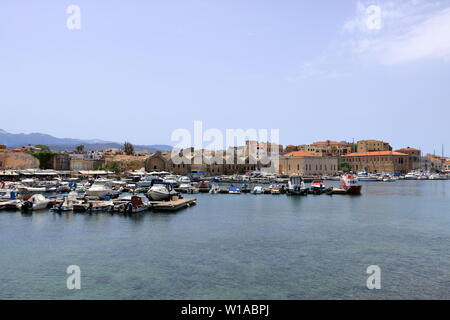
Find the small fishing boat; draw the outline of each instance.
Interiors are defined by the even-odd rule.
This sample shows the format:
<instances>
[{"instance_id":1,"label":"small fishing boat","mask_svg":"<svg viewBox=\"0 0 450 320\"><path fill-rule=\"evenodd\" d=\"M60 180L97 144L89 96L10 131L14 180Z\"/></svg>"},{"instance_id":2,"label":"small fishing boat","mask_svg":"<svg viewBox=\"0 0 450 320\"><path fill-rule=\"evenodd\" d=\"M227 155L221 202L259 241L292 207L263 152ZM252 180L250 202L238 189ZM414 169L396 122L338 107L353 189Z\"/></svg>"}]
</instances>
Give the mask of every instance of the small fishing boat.
<instances>
[{"instance_id":1,"label":"small fishing boat","mask_svg":"<svg viewBox=\"0 0 450 320\"><path fill-rule=\"evenodd\" d=\"M277 185L274 185L270 186L270 193L273 195L277 195L281 194L281 187Z\"/></svg>"},{"instance_id":2,"label":"small fishing boat","mask_svg":"<svg viewBox=\"0 0 450 320\"><path fill-rule=\"evenodd\" d=\"M0 210L17 209L21 202L20 200L6 200L8 201L4 201L0 202Z\"/></svg>"},{"instance_id":3,"label":"small fishing boat","mask_svg":"<svg viewBox=\"0 0 450 320\"><path fill-rule=\"evenodd\" d=\"M94 182L91 187L87 188L86 191L86 195L91 197L95 197L101 199L108 195L112 194L114 192L113 191L110 185L112 183L108 180L102 179L99 179Z\"/></svg>"},{"instance_id":4,"label":"small fishing boat","mask_svg":"<svg viewBox=\"0 0 450 320\"><path fill-rule=\"evenodd\" d=\"M74 191L73 191L68 194L68 196L64 198L64 201L59 204L55 205L52 209L52 211L60 211L64 212L71 211L74 209L74 205L77 204L82 204L83 202L82 200L78 200L77 197L78 197L78 193Z\"/></svg>"},{"instance_id":5,"label":"small fishing boat","mask_svg":"<svg viewBox=\"0 0 450 320\"><path fill-rule=\"evenodd\" d=\"M122 213L137 213L141 212L146 211L151 208L151 204L148 200L148 199L143 196L132 196L130 202L123 204L119 206L118 211Z\"/></svg>"},{"instance_id":6,"label":"small fishing boat","mask_svg":"<svg viewBox=\"0 0 450 320\"><path fill-rule=\"evenodd\" d=\"M47 209L51 201L40 194L36 194L27 199L20 205L20 209L24 211L33 211Z\"/></svg>"},{"instance_id":7,"label":"small fishing boat","mask_svg":"<svg viewBox=\"0 0 450 320\"><path fill-rule=\"evenodd\" d=\"M324 192L325 188L325 184L323 181L319 180L315 180L311 182L311 187L310 189L313 194L320 194Z\"/></svg>"},{"instance_id":8,"label":"small fishing boat","mask_svg":"<svg viewBox=\"0 0 450 320\"><path fill-rule=\"evenodd\" d=\"M197 188L198 188L200 193L208 193L210 189L210 186L208 181L207 180L203 180L198 183Z\"/></svg>"},{"instance_id":9,"label":"small fishing boat","mask_svg":"<svg viewBox=\"0 0 450 320\"><path fill-rule=\"evenodd\" d=\"M308 191L308 189L305 185L303 178L299 176L291 176L289 179L287 191L288 196L289 195L307 195Z\"/></svg>"},{"instance_id":10,"label":"small fishing boat","mask_svg":"<svg viewBox=\"0 0 450 320\"><path fill-rule=\"evenodd\" d=\"M361 192L362 186L359 182L359 181L358 177L357 177L352 174L345 174L341 176L340 185L341 189L345 190L347 194L360 194Z\"/></svg>"},{"instance_id":11,"label":"small fishing boat","mask_svg":"<svg viewBox=\"0 0 450 320\"><path fill-rule=\"evenodd\" d=\"M148 194L149 198L155 201L165 201L170 200L172 196L174 196L178 194L174 189L172 184L167 182L153 181L153 183L150 189L149 188Z\"/></svg>"},{"instance_id":12,"label":"small fishing boat","mask_svg":"<svg viewBox=\"0 0 450 320\"><path fill-rule=\"evenodd\" d=\"M228 188L228 193L231 194L240 194L241 192L241 188L238 186L232 186Z\"/></svg>"},{"instance_id":13,"label":"small fishing boat","mask_svg":"<svg viewBox=\"0 0 450 320\"><path fill-rule=\"evenodd\" d=\"M210 189L209 193L212 194L216 194L220 192L220 188L219 185L215 184L213 184Z\"/></svg>"},{"instance_id":14,"label":"small fishing boat","mask_svg":"<svg viewBox=\"0 0 450 320\"><path fill-rule=\"evenodd\" d=\"M359 172L357 175L358 181L368 181L372 182L374 181L378 181L378 176L369 175L369 173L364 171L365 172Z\"/></svg>"},{"instance_id":15,"label":"small fishing boat","mask_svg":"<svg viewBox=\"0 0 450 320\"><path fill-rule=\"evenodd\" d=\"M418 180L418 176L417 174L413 172L410 172L406 174L404 178L406 180Z\"/></svg>"},{"instance_id":16,"label":"small fishing boat","mask_svg":"<svg viewBox=\"0 0 450 320\"><path fill-rule=\"evenodd\" d=\"M251 193L254 194L263 194L264 192L263 187L261 186L256 186L252 189Z\"/></svg>"},{"instance_id":17,"label":"small fishing boat","mask_svg":"<svg viewBox=\"0 0 450 320\"><path fill-rule=\"evenodd\" d=\"M385 182L393 182L397 181L397 179L390 175L385 175L382 177L382 181Z\"/></svg>"}]
</instances>

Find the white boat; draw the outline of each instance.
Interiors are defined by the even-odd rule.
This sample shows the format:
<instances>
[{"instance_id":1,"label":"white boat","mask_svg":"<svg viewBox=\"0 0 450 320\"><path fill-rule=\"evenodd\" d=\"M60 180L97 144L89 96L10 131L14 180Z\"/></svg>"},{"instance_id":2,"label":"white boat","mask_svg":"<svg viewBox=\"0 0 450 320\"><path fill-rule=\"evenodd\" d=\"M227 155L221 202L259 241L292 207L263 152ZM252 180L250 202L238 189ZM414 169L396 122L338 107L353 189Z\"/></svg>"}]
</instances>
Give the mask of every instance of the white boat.
<instances>
[{"instance_id":1,"label":"white boat","mask_svg":"<svg viewBox=\"0 0 450 320\"><path fill-rule=\"evenodd\" d=\"M218 194L220 191L220 186L216 184L213 184L210 189L209 192L211 194Z\"/></svg>"},{"instance_id":2,"label":"white boat","mask_svg":"<svg viewBox=\"0 0 450 320\"><path fill-rule=\"evenodd\" d=\"M54 211L64 211L64 212L68 211L72 211L74 207L74 205L81 204L83 203L83 201L77 199L78 195L78 193L74 191L73 191L69 193L67 197L65 197L63 202L59 205L58 205L51 209Z\"/></svg>"},{"instance_id":3,"label":"white boat","mask_svg":"<svg viewBox=\"0 0 450 320\"><path fill-rule=\"evenodd\" d=\"M369 175L369 173L365 172L359 172L357 175L358 181L378 181L378 177L377 176Z\"/></svg>"},{"instance_id":4,"label":"white boat","mask_svg":"<svg viewBox=\"0 0 450 320\"><path fill-rule=\"evenodd\" d=\"M173 187L171 183L163 182L155 182L151 187L148 192L148 195L152 200L157 201L163 201L170 200L172 196L176 195L177 193L173 188Z\"/></svg>"},{"instance_id":5,"label":"white boat","mask_svg":"<svg viewBox=\"0 0 450 320\"><path fill-rule=\"evenodd\" d=\"M191 182L187 183L181 183L180 185L176 190L182 193L186 193L190 194L199 193L199 189L192 183Z\"/></svg>"},{"instance_id":6,"label":"white boat","mask_svg":"<svg viewBox=\"0 0 450 320\"><path fill-rule=\"evenodd\" d=\"M251 193L254 194L263 194L264 192L264 190L262 186L256 186L252 189Z\"/></svg>"},{"instance_id":7,"label":"white boat","mask_svg":"<svg viewBox=\"0 0 450 320\"><path fill-rule=\"evenodd\" d=\"M418 175L416 173L412 172L408 173L407 173L404 178L406 180L418 180Z\"/></svg>"},{"instance_id":8,"label":"white boat","mask_svg":"<svg viewBox=\"0 0 450 320\"><path fill-rule=\"evenodd\" d=\"M21 202L20 200L9 200L5 201L1 201L0 204L0 210L7 209L17 209Z\"/></svg>"},{"instance_id":9,"label":"white boat","mask_svg":"<svg viewBox=\"0 0 450 320\"><path fill-rule=\"evenodd\" d=\"M186 176L183 176L179 178L178 181L180 184L181 187L181 184L187 183L191 183L191 179L190 178Z\"/></svg>"},{"instance_id":10,"label":"white boat","mask_svg":"<svg viewBox=\"0 0 450 320\"><path fill-rule=\"evenodd\" d=\"M43 196L43 195L39 194L35 194L21 204L21 209L25 211L33 211L47 209L48 206L50 202L51 201Z\"/></svg>"},{"instance_id":11,"label":"white boat","mask_svg":"<svg viewBox=\"0 0 450 320\"><path fill-rule=\"evenodd\" d=\"M289 195L307 195L308 193L308 189L305 185L303 178L299 176L291 176L289 179L287 191L288 196Z\"/></svg>"},{"instance_id":12,"label":"white boat","mask_svg":"<svg viewBox=\"0 0 450 320\"><path fill-rule=\"evenodd\" d=\"M359 178L355 176L352 174L345 174L341 176L340 184L340 188L344 190L347 194L360 194L361 192L362 186L359 182Z\"/></svg>"},{"instance_id":13,"label":"white boat","mask_svg":"<svg viewBox=\"0 0 450 320\"><path fill-rule=\"evenodd\" d=\"M392 176L388 175L384 175L382 178L382 181L385 182L395 182L397 179Z\"/></svg>"},{"instance_id":14,"label":"white boat","mask_svg":"<svg viewBox=\"0 0 450 320\"><path fill-rule=\"evenodd\" d=\"M151 207L151 204L145 196L132 196L129 203L124 204L119 206L118 211L122 213L137 213L141 212L146 211Z\"/></svg>"},{"instance_id":15,"label":"white boat","mask_svg":"<svg viewBox=\"0 0 450 320\"><path fill-rule=\"evenodd\" d=\"M100 180L96 180L91 187L87 188L86 191L86 195L92 197L96 197L100 199L104 198L104 197L113 193L113 191L111 187L110 186L110 182L111 181L102 179Z\"/></svg>"}]
</instances>

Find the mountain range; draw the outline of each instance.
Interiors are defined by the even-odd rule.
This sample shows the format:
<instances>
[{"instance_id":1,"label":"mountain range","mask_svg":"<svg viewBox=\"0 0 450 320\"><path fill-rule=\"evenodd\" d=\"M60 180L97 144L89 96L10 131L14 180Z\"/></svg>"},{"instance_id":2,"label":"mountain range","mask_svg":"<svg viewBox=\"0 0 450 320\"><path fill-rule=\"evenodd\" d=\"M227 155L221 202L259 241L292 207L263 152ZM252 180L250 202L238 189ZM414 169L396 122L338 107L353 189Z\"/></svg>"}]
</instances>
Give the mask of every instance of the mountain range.
<instances>
[{"instance_id":1,"label":"mountain range","mask_svg":"<svg viewBox=\"0 0 450 320\"><path fill-rule=\"evenodd\" d=\"M49 146L51 150L55 152L69 150L67 151L74 150L77 145L84 145L84 151L94 151L109 148L119 148L124 147L122 143L101 140L99 139L88 139L88 140L68 138L58 138L48 134L38 133L31 133L27 134L21 133L16 134L7 132L7 131L0 129L0 144L6 145L9 148L19 148L25 145L34 145L41 144ZM147 150L151 153L158 151L167 151L172 149L172 146L166 145L134 145L135 150Z\"/></svg>"}]
</instances>

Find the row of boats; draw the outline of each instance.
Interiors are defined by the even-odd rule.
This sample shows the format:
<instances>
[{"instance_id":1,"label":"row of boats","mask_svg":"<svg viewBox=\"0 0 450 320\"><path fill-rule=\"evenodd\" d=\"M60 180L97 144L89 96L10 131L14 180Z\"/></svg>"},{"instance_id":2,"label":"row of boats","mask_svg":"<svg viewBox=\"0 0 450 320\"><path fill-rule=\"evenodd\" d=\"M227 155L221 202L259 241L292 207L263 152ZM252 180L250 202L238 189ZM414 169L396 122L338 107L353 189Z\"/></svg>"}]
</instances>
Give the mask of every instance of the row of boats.
<instances>
[{"instance_id":1,"label":"row of boats","mask_svg":"<svg viewBox=\"0 0 450 320\"><path fill-rule=\"evenodd\" d=\"M123 213L136 213L148 210L152 207L152 202L144 195L129 195L116 200L109 199L99 200L98 201L81 198L77 192L73 191L61 199L52 198L48 198L41 194L37 194L30 196L26 196L21 199L12 199L4 201L0 201L0 210L20 210L26 212L36 211L49 209L53 211L60 212L74 211L77 212L106 212L113 211Z\"/></svg>"},{"instance_id":2,"label":"row of boats","mask_svg":"<svg viewBox=\"0 0 450 320\"><path fill-rule=\"evenodd\" d=\"M387 182L394 182L400 180L448 180L449 178L448 174L438 173L434 173L418 171L413 171L403 175L397 174L383 173L371 174L367 172L360 172L356 174L359 181L372 182L380 181ZM340 176L333 177L324 177L324 179L333 180L340 180Z\"/></svg>"}]
</instances>

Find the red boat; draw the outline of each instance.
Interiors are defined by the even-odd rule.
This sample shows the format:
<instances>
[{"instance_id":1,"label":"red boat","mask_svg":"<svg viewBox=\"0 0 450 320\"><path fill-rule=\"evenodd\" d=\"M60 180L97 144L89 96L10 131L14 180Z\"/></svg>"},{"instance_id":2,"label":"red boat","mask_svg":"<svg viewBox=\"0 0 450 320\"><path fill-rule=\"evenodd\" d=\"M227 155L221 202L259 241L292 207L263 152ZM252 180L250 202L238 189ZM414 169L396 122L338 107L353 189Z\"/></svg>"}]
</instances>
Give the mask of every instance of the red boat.
<instances>
[{"instance_id":1,"label":"red boat","mask_svg":"<svg viewBox=\"0 0 450 320\"><path fill-rule=\"evenodd\" d=\"M361 194L362 185L359 183L358 179L355 175L351 174L345 174L341 176L340 181L340 187L345 190L347 194Z\"/></svg>"}]
</instances>

